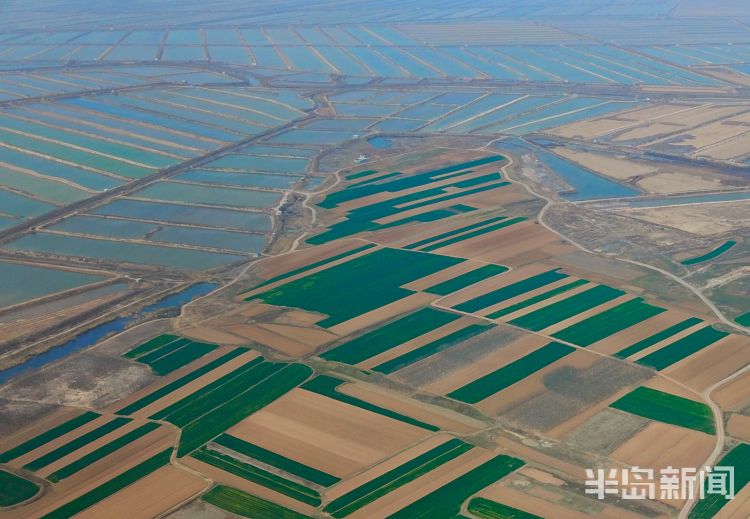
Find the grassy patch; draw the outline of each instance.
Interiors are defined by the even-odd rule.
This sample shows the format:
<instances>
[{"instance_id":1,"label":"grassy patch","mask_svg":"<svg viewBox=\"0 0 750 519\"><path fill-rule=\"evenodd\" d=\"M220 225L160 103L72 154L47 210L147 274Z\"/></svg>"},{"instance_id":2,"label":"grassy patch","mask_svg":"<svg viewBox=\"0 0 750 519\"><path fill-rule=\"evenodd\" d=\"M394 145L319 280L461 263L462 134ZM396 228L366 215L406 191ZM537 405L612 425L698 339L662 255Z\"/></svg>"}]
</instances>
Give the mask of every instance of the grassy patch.
<instances>
[{"instance_id":1,"label":"grassy patch","mask_svg":"<svg viewBox=\"0 0 750 519\"><path fill-rule=\"evenodd\" d=\"M25 501L37 494L40 489L39 485L4 470L0 470L0 507L8 507Z\"/></svg>"},{"instance_id":2,"label":"grassy patch","mask_svg":"<svg viewBox=\"0 0 750 519\"><path fill-rule=\"evenodd\" d=\"M335 389L345 383L345 381L332 377L324 375L320 375L301 386L304 389L372 412L397 420L419 427L433 431L439 430L438 427L381 407L351 396L343 394Z\"/></svg>"},{"instance_id":3,"label":"grassy patch","mask_svg":"<svg viewBox=\"0 0 750 519\"><path fill-rule=\"evenodd\" d=\"M322 486L328 487L340 481L340 478L331 475L288 458L248 442L225 433L212 441L217 444L276 468Z\"/></svg>"},{"instance_id":4,"label":"grassy patch","mask_svg":"<svg viewBox=\"0 0 750 519\"><path fill-rule=\"evenodd\" d=\"M521 460L505 455L499 455L455 479L449 483L421 498L397 512L388 517L392 519L433 519L439 517L453 517L459 514L462 503L472 495L484 488L494 483L524 465Z\"/></svg>"},{"instance_id":5,"label":"grassy patch","mask_svg":"<svg viewBox=\"0 0 750 519\"><path fill-rule=\"evenodd\" d=\"M500 265L486 265L474 270L473 270L449 280L435 285L425 290L426 292L438 295L447 295L489 278L493 277L508 271L508 268Z\"/></svg>"},{"instance_id":6,"label":"grassy patch","mask_svg":"<svg viewBox=\"0 0 750 519\"><path fill-rule=\"evenodd\" d=\"M656 333L621 350L615 354L616 357L624 359L667 339L672 336L677 334L703 321L698 318L689 318L668 328Z\"/></svg>"},{"instance_id":7,"label":"grassy patch","mask_svg":"<svg viewBox=\"0 0 750 519\"><path fill-rule=\"evenodd\" d=\"M295 307L310 311L323 313L329 316L316 324L324 327L330 327L408 296L415 292L400 287L408 283L461 263L464 259L388 248L383 248L275 288L256 297L267 303L280 306Z\"/></svg>"},{"instance_id":8,"label":"grassy patch","mask_svg":"<svg viewBox=\"0 0 750 519\"><path fill-rule=\"evenodd\" d=\"M249 464L243 462L229 456L204 447L192 453L191 457L211 465L229 473L260 485L309 505L316 506L322 501L318 492L303 485Z\"/></svg>"},{"instance_id":9,"label":"grassy patch","mask_svg":"<svg viewBox=\"0 0 750 519\"><path fill-rule=\"evenodd\" d=\"M520 381L539 370L551 364L573 352L576 348L553 342L519 359L451 392L446 396L471 404L477 403L505 388Z\"/></svg>"},{"instance_id":10,"label":"grassy patch","mask_svg":"<svg viewBox=\"0 0 750 519\"><path fill-rule=\"evenodd\" d=\"M714 418L711 409L705 404L660 391L641 386L611 404L610 407L653 420L692 429L710 434L715 434Z\"/></svg>"},{"instance_id":11,"label":"grassy patch","mask_svg":"<svg viewBox=\"0 0 750 519\"><path fill-rule=\"evenodd\" d=\"M607 337L666 311L666 309L645 303L642 298L637 298L583 320L554 334L555 338L581 346L588 346Z\"/></svg>"},{"instance_id":12,"label":"grassy patch","mask_svg":"<svg viewBox=\"0 0 750 519\"><path fill-rule=\"evenodd\" d=\"M332 501L323 510L337 518L344 517L440 466L470 450L473 446L457 439L452 439L381 475Z\"/></svg>"},{"instance_id":13,"label":"grassy patch","mask_svg":"<svg viewBox=\"0 0 750 519\"><path fill-rule=\"evenodd\" d=\"M327 360L351 364L356 364L413 339L447 324L459 319L460 315L432 308L426 307L362 335L322 354L321 357Z\"/></svg>"},{"instance_id":14,"label":"grassy patch","mask_svg":"<svg viewBox=\"0 0 750 519\"><path fill-rule=\"evenodd\" d=\"M5 452L0 455L0 463L6 463L29 452L81 426L101 416L95 412L88 411L44 432Z\"/></svg>"},{"instance_id":15,"label":"grassy patch","mask_svg":"<svg viewBox=\"0 0 750 519\"><path fill-rule=\"evenodd\" d=\"M309 519L309 516L304 515L263 499L257 497L239 490L221 485L217 485L201 497L202 500L208 503L234 514L255 519Z\"/></svg>"},{"instance_id":16,"label":"grassy patch","mask_svg":"<svg viewBox=\"0 0 750 519\"><path fill-rule=\"evenodd\" d=\"M374 367L373 370L386 374L392 373L412 364L420 361L487 331L495 327L495 325L483 323L479 324L470 325L404 354Z\"/></svg>"},{"instance_id":17,"label":"grassy patch","mask_svg":"<svg viewBox=\"0 0 750 519\"><path fill-rule=\"evenodd\" d=\"M511 324L534 331L539 331L612 300L625 294L625 292L603 285L598 285L590 289L539 309L510 321Z\"/></svg>"},{"instance_id":18,"label":"grassy patch","mask_svg":"<svg viewBox=\"0 0 750 519\"><path fill-rule=\"evenodd\" d=\"M462 303L454 307L458 310L466 312L475 312L536 289L568 277L558 269L554 269L531 277L523 280L487 293Z\"/></svg>"},{"instance_id":19,"label":"grassy patch","mask_svg":"<svg viewBox=\"0 0 750 519\"><path fill-rule=\"evenodd\" d=\"M503 504L480 497L475 497L469 502L467 510L474 516L481 519L542 519L541 517Z\"/></svg>"},{"instance_id":20,"label":"grassy patch","mask_svg":"<svg viewBox=\"0 0 750 519\"><path fill-rule=\"evenodd\" d=\"M639 364L661 370L705 348L729 335L729 333L717 330L710 326L708 326L661 348L636 361Z\"/></svg>"},{"instance_id":21,"label":"grassy patch","mask_svg":"<svg viewBox=\"0 0 750 519\"><path fill-rule=\"evenodd\" d=\"M742 489L750 482L750 445L746 444L739 444L726 454L716 465L723 467L734 467L734 495L739 494ZM709 519L717 516L718 512L727 504L731 502L722 495L706 493L705 497L699 501L689 515L689 519Z\"/></svg>"},{"instance_id":22,"label":"grassy patch","mask_svg":"<svg viewBox=\"0 0 750 519\"><path fill-rule=\"evenodd\" d=\"M169 463L172 449L169 448L111 479L105 483L84 494L51 512L42 517L42 519L65 519L70 518L148 475Z\"/></svg>"}]
</instances>

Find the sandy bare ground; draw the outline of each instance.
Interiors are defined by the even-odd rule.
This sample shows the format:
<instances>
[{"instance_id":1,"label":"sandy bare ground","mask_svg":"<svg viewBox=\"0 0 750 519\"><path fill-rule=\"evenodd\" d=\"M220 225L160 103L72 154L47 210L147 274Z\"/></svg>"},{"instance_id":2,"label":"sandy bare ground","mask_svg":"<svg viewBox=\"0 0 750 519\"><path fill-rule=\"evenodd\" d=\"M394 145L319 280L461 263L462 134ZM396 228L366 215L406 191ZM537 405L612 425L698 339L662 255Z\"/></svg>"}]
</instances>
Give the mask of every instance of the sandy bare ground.
<instances>
[{"instance_id":1,"label":"sandy bare ground","mask_svg":"<svg viewBox=\"0 0 750 519\"><path fill-rule=\"evenodd\" d=\"M735 413L730 416L727 427L727 431L729 435L746 442L750 442L750 417L748 416L737 414Z\"/></svg>"},{"instance_id":2,"label":"sandy bare ground","mask_svg":"<svg viewBox=\"0 0 750 519\"><path fill-rule=\"evenodd\" d=\"M301 357L313 352L317 348L302 343L279 334L265 328L258 324L237 324L227 326L225 329L233 334L243 338L249 343L259 343L290 357Z\"/></svg>"},{"instance_id":3,"label":"sandy bare ground","mask_svg":"<svg viewBox=\"0 0 750 519\"><path fill-rule=\"evenodd\" d=\"M717 382L724 379L737 371L738 367L750 365L750 338L739 335L731 335L721 340L680 362L664 370L664 373L696 389L703 390Z\"/></svg>"},{"instance_id":4,"label":"sandy bare ground","mask_svg":"<svg viewBox=\"0 0 750 519\"><path fill-rule=\"evenodd\" d=\"M294 389L288 394L244 420L230 430L231 434L318 469L340 477L354 473L379 461L430 435L429 431L386 417L301 389Z\"/></svg>"},{"instance_id":5,"label":"sandy bare ground","mask_svg":"<svg viewBox=\"0 0 750 519\"><path fill-rule=\"evenodd\" d=\"M701 402L701 400L695 392L682 385L662 377L654 377L642 385L649 388L676 395L686 399Z\"/></svg>"},{"instance_id":6,"label":"sandy bare ground","mask_svg":"<svg viewBox=\"0 0 750 519\"><path fill-rule=\"evenodd\" d=\"M157 517L205 490L210 486L208 482L183 470L171 466L167 466L160 469L77 515L76 517L95 519L105 517L135 519L149 519Z\"/></svg>"},{"instance_id":7,"label":"sandy bare ground","mask_svg":"<svg viewBox=\"0 0 750 519\"><path fill-rule=\"evenodd\" d=\"M139 418L145 418L195 392L215 380L227 374L245 364L260 355L257 351L249 350L248 351L229 361L183 386L135 412L132 416ZM179 377L175 372L162 378L158 382L147 387L110 406L108 410L112 412L132 403L162 387Z\"/></svg>"},{"instance_id":8,"label":"sandy bare ground","mask_svg":"<svg viewBox=\"0 0 750 519\"><path fill-rule=\"evenodd\" d=\"M726 505L722 509L715 517L715 519L747 519L750 515L750 487L746 486L742 491L738 493L732 501Z\"/></svg>"},{"instance_id":9,"label":"sandy bare ground","mask_svg":"<svg viewBox=\"0 0 750 519\"><path fill-rule=\"evenodd\" d=\"M466 416L444 408L416 401L403 395L369 384L346 384L340 388L341 393L347 394L382 407L422 421L440 427L441 430L457 434L471 434L477 432L485 427L483 423Z\"/></svg>"},{"instance_id":10,"label":"sandy bare ground","mask_svg":"<svg viewBox=\"0 0 750 519\"><path fill-rule=\"evenodd\" d=\"M720 388L713 393L713 398L724 410L738 410L743 409L750 404L750 372L746 372Z\"/></svg>"},{"instance_id":11,"label":"sandy bare ground","mask_svg":"<svg viewBox=\"0 0 750 519\"><path fill-rule=\"evenodd\" d=\"M627 216L670 227L701 236L711 236L750 227L750 218L748 210L750 205L748 201L722 203L679 205L666 207L645 209L623 209L618 212Z\"/></svg>"}]
</instances>

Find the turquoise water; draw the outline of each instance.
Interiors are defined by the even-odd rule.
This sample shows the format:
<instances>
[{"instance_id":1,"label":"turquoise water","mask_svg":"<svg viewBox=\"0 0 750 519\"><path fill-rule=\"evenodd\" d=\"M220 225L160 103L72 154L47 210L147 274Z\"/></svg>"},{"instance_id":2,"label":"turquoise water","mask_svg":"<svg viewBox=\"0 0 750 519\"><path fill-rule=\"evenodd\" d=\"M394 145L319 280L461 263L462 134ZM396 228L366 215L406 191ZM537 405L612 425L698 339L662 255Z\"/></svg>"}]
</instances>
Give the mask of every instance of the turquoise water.
<instances>
[{"instance_id":1,"label":"turquoise water","mask_svg":"<svg viewBox=\"0 0 750 519\"><path fill-rule=\"evenodd\" d=\"M30 300L104 280L106 276L101 276L14 263L0 262L0 307L19 304Z\"/></svg>"},{"instance_id":2,"label":"turquoise water","mask_svg":"<svg viewBox=\"0 0 750 519\"><path fill-rule=\"evenodd\" d=\"M387 149L392 147L392 140L384 137L375 137L368 140L368 143L375 148L380 149Z\"/></svg>"},{"instance_id":3,"label":"turquoise water","mask_svg":"<svg viewBox=\"0 0 750 519\"><path fill-rule=\"evenodd\" d=\"M0 384L4 384L14 377L34 369L38 369L48 364L61 360L78 351L96 344L111 335L122 332L137 322L141 317L155 312L181 308L185 304L216 289L217 285L209 283L199 283L189 287L182 291L165 297L158 301L133 314L111 320L86 331L67 342L14 367L0 371Z\"/></svg>"}]
</instances>

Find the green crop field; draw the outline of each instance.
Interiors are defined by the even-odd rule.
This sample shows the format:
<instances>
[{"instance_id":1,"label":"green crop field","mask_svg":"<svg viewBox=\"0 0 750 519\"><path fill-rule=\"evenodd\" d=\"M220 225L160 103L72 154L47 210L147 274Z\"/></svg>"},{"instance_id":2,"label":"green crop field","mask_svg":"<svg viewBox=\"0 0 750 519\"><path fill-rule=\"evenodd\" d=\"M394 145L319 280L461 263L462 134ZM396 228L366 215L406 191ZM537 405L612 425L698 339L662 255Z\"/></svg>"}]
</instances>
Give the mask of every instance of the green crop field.
<instances>
[{"instance_id":1,"label":"green crop field","mask_svg":"<svg viewBox=\"0 0 750 519\"><path fill-rule=\"evenodd\" d=\"M503 504L480 497L475 497L469 503L467 509L473 516L482 519L542 519L541 517Z\"/></svg>"},{"instance_id":2,"label":"green crop field","mask_svg":"<svg viewBox=\"0 0 750 519\"><path fill-rule=\"evenodd\" d=\"M304 389L372 412L397 420L419 427L433 431L440 430L436 426L425 423L410 417L381 407L351 396L343 394L335 389L346 382L345 381L326 375L320 375L300 386Z\"/></svg>"},{"instance_id":3,"label":"green crop field","mask_svg":"<svg viewBox=\"0 0 750 519\"><path fill-rule=\"evenodd\" d=\"M420 249L421 251L429 252L489 233L525 221L526 217L516 217L501 221L501 222L444 240L433 243Z\"/></svg>"},{"instance_id":4,"label":"green crop field","mask_svg":"<svg viewBox=\"0 0 750 519\"><path fill-rule=\"evenodd\" d=\"M386 374L390 374L412 364L420 361L487 331L495 327L495 325L484 323L478 324L470 325L397 357L374 367L373 370Z\"/></svg>"},{"instance_id":5,"label":"green crop field","mask_svg":"<svg viewBox=\"0 0 750 519\"><path fill-rule=\"evenodd\" d=\"M590 289L549 305L510 321L511 324L534 331L539 331L619 297L625 294L625 292L603 285L598 285Z\"/></svg>"},{"instance_id":6,"label":"green crop field","mask_svg":"<svg viewBox=\"0 0 750 519\"><path fill-rule=\"evenodd\" d=\"M158 375L163 376L172 372L200 358L216 349L218 345L189 341L179 348L160 357L148 363L153 371ZM140 363L142 359L137 359Z\"/></svg>"},{"instance_id":7,"label":"green crop field","mask_svg":"<svg viewBox=\"0 0 750 519\"><path fill-rule=\"evenodd\" d=\"M388 517L392 519L433 519L437 517L454 517L459 514L462 503L472 495L484 488L496 482L524 465L524 461L505 455L499 455L453 480L449 483L421 498L397 512Z\"/></svg>"},{"instance_id":8,"label":"green crop field","mask_svg":"<svg viewBox=\"0 0 750 519\"><path fill-rule=\"evenodd\" d=\"M400 286L435 273L462 262L464 259L388 248L383 248L275 288L256 297L267 303L279 306L295 307L325 314L329 317L318 322L319 326L330 327L403 298L414 293Z\"/></svg>"},{"instance_id":9,"label":"green crop field","mask_svg":"<svg viewBox=\"0 0 750 519\"><path fill-rule=\"evenodd\" d=\"M319 485L326 487L330 486L340 481L340 478L331 475L288 458L248 442L225 433L213 440L214 443L232 450L236 452L254 459L283 471Z\"/></svg>"},{"instance_id":10,"label":"green crop field","mask_svg":"<svg viewBox=\"0 0 750 519\"><path fill-rule=\"evenodd\" d=\"M111 479L105 483L76 498L55 510L43 516L42 519L68 519L148 475L169 463L172 450L171 448L160 453Z\"/></svg>"},{"instance_id":11,"label":"green crop field","mask_svg":"<svg viewBox=\"0 0 750 519\"><path fill-rule=\"evenodd\" d=\"M415 249L436 241L440 241L447 238L453 237L454 235L469 231L498 222L507 218L506 216L499 216L487 219L440 234L406 245L404 248L409 249Z\"/></svg>"},{"instance_id":12,"label":"green crop field","mask_svg":"<svg viewBox=\"0 0 750 519\"><path fill-rule=\"evenodd\" d=\"M191 453L191 457L218 468L224 471L242 478L312 506L317 506L322 502L318 492L303 485L249 464L245 463L227 455L203 447Z\"/></svg>"},{"instance_id":13,"label":"green crop field","mask_svg":"<svg viewBox=\"0 0 750 519\"><path fill-rule=\"evenodd\" d=\"M44 432L1 454L0 455L0 463L6 463L27 453L79 427L99 417L99 413L88 411Z\"/></svg>"},{"instance_id":14,"label":"green crop field","mask_svg":"<svg viewBox=\"0 0 750 519\"><path fill-rule=\"evenodd\" d=\"M201 497L202 500L210 504L237 515L254 519L309 519L309 516L304 515L263 499L257 497L239 490L221 485L217 485Z\"/></svg>"},{"instance_id":15,"label":"green crop field","mask_svg":"<svg viewBox=\"0 0 750 519\"><path fill-rule=\"evenodd\" d=\"M558 268L531 277L471 299L456 306L455 309L465 312L475 312L525 293L568 277L568 275L560 272Z\"/></svg>"},{"instance_id":16,"label":"green crop field","mask_svg":"<svg viewBox=\"0 0 750 519\"><path fill-rule=\"evenodd\" d=\"M642 298L636 298L588 318L558 332L552 335L557 339L586 347L607 337L666 311L666 309L645 303Z\"/></svg>"},{"instance_id":17,"label":"green crop field","mask_svg":"<svg viewBox=\"0 0 750 519\"><path fill-rule=\"evenodd\" d=\"M728 336L730 333L717 330L710 326L706 327L663 347L656 351L645 356L637 361L638 364L651 367L658 370L664 369Z\"/></svg>"},{"instance_id":18,"label":"green crop field","mask_svg":"<svg viewBox=\"0 0 750 519\"><path fill-rule=\"evenodd\" d=\"M715 434L714 418L711 409L705 404L660 391L641 386L632 391L610 405L610 407L649 419L696 430L710 434Z\"/></svg>"},{"instance_id":19,"label":"green crop field","mask_svg":"<svg viewBox=\"0 0 750 519\"><path fill-rule=\"evenodd\" d=\"M178 340L180 337L168 334L164 334L153 338L146 342L130 350L123 354L124 357L132 359L137 358L156 349Z\"/></svg>"},{"instance_id":20,"label":"green crop field","mask_svg":"<svg viewBox=\"0 0 750 519\"><path fill-rule=\"evenodd\" d=\"M750 312L738 316L734 321L741 325L746 327L750 327Z\"/></svg>"},{"instance_id":21,"label":"green crop field","mask_svg":"<svg viewBox=\"0 0 750 519\"><path fill-rule=\"evenodd\" d=\"M312 373L312 369L304 365L298 364L289 364L258 383L238 393L224 395L224 402L191 422L183 428L177 455L184 455L197 448L245 418L283 395L309 378Z\"/></svg>"},{"instance_id":22,"label":"green crop field","mask_svg":"<svg viewBox=\"0 0 750 519\"><path fill-rule=\"evenodd\" d=\"M447 324L459 319L461 315L426 307L382 326L332 349L322 354L321 357L327 360L351 364L356 364L413 339Z\"/></svg>"},{"instance_id":23,"label":"green crop field","mask_svg":"<svg viewBox=\"0 0 750 519\"><path fill-rule=\"evenodd\" d=\"M739 444L731 450L717 462L715 466L722 467L734 467L734 484L733 491L736 496L750 481L750 445L746 444ZM709 519L717 516L718 512L726 505L730 503L725 496L718 494L710 494L706 493L705 497L698 502L688 516L691 519Z\"/></svg>"},{"instance_id":24,"label":"green crop field","mask_svg":"<svg viewBox=\"0 0 750 519\"><path fill-rule=\"evenodd\" d=\"M155 430L161 426L157 423L149 422L129 432L68 464L48 476L47 479L54 483L58 482L70 476L96 462L128 444Z\"/></svg>"},{"instance_id":25,"label":"green crop field","mask_svg":"<svg viewBox=\"0 0 750 519\"><path fill-rule=\"evenodd\" d=\"M672 336L677 334L701 322L701 319L692 317L685 320L659 332L658 332L619 351L614 355L619 358L626 358L665 340Z\"/></svg>"},{"instance_id":26,"label":"green crop field","mask_svg":"<svg viewBox=\"0 0 750 519\"><path fill-rule=\"evenodd\" d=\"M486 265L463 274L444 282L435 285L425 290L427 292L439 295L447 295L489 278L493 277L508 271L508 268L500 265Z\"/></svg>"},{"instance_id":27,"label":"green crop field","mask_svg":"<svg viewBox=\"0 0 750 519\"><path fill-rule=\"evenodd\" d=\"M114 431L130 422L131 418L117 417L98 427L76 438L71 440L63 445L24 465L25 470L36 471L85 446L101 437Z\"/></svg>"},{"instance_id":28,"label":"green crop field","mask_svg":"<svg viewBox=\"0 0 750 519\"><path fill-rule=\"evenodd\" d=\"M734 247L738 243L735 241L730 241L732 240L726 242L707 253L703 255L685 260L680 263L687 266L705 262L714 259L723 254L727 252Z\"/></svg>"},{"instance_id":29,"label":"green crop field","mask_svg":"<svg viewBox=\"0 0 750 519\"><path fill-rule=\"evenodd\" d=\"M488 318L495 319L505 316L535 304L589 283L589 280L579 279L529 298L487 315Z\"/></svg>"},{"instance_id":30,"label":"green crop field","mask_svg":"<svg viewBox=\"0 0 750 519\"><path fill-rule=\"evenodd\" d=\"M129 415L145 407L194 380L246 352L246 348L236 348L228 353L193 371L148 394L134 402L117 411L118 414ZM256 362L260 362L259 358Z\"/></svg>"},{"instance_id":31,"label":"green crop field","mask_svg":"<svg viewBox=\"0 0 750 519\"><path fill-rule=\"evenodd\" d=\"M27 500L34 496L39 492L40 488L36 483L27 480L4 470L0 470L0 507L7 507L12 506Z\"/></svg>"},{"instance_id":32,"label":"green crop field","mask_svg":"<svg viewBox=\"0 0 750 519\"><path fill-rule=\"evenodd\" d=\"M473 446L457 439L452 439L373 479L351 491L333 500L323 510L338 519L346 516L400 487L412 481L470 450Z\"/></svg>"},{"instance_id":33,"label":"green crop field","mask_svg":"<svg viewBox=\"0 0 750 519\"><path fill-rule=\"evenodd\" d=\"M522 380L530 375L575 351L573 347L553 342L519 359L451 392L447 396L467 403L474 404Z\"/></svg>"}]
</instances>

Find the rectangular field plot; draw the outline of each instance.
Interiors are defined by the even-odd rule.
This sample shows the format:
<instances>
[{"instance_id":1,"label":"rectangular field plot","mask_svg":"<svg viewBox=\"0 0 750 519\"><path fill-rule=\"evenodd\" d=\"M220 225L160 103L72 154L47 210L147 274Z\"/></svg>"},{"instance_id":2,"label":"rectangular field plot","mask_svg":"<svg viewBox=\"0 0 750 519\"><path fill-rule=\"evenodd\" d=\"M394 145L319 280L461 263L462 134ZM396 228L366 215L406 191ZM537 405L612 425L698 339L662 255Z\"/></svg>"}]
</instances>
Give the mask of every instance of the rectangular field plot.
<instances>
[{"instance_id":1,"label":"rectangular field plot","mask_svg":"<svg viewBox=\"0 0 750 519\"><path fill-rule=\"evenodd\" d=\"M20 477L4 470L0 470L0 500L0 506L6 507L18 504L29 499L38 493L40 488L37 484Z\"/></svg>"},{"instance_id":2,"label":"rectangular field plot","mask_svg":"<svg viewBox=\"0 0 750 519\"><path fill-rule=\"evenodd\" d=\"M733 467L735 472L731 490L733 495L736 496L750 483L750 445L741 443L728 452L717 462L717 466L724 467ZM713 517L717 517L720 510L732 502L720 493L709 494L707 491L706 496L700 499L696 505L688 515L689 519L707 519ZM708 487L708 481L704 484Z\"/></svg>"},{"instance_id":3,"label":"rectangular field plot","mask_svg":"<svg viewBox=\"0 0 750 519\"><path fill-rule=\"evenodd\" d=\"M715 343L728 336L728 332L717 330L710 325L687 336L677 340L637 360L638 363L647 366L652 367L658 370L662 370Z\"/></svg>"},{"instance_id":4,"label":"rectangular field plot","mask_svg":"<svg viewBox=\"0 0 750 519\"><path fill-rule=\"evenodd\" d=\"M641 386L609 405L613 408L657 421L692 429L710 434L715 434L715 428L713 415L711 409L705 404L660 391Z\"/></svg>"},{"instance_id":5,"label":"rectangular field plot","mask_svg":"<svg viewBox=\"0 0 750 519\"><path fill-rule=\"evenodd\" d=\"M309 516L294 511L277 504L236 489L222 485L217 485L201 497L202 500L219 508L242 517L251 517L259 519L309 519Z\"/></svg>"},{"instance_id":6,"label":"rectangular field plot","mask_svg":"<svg viewBox=\"0 0 750 519\"><path fill-rule=\"evenodd\" d=\"M127 357L148 365L158 375L162 376L172 372L207 354L216 349L218 345L195 342L188 339L168 335L158 337L128 352Z\"/></svg>"},{"instance_id":7,"label":"rectangular field plot","mask_svg":"<svg viewBox=\"0 0 750 519\"><path fill-rule=\"evenodd\" d=\"M89 273L65 270L59 270L23 264L4 262L0 262L0 279L2 279L2 290L0 294L0 307L20 304L41 297L103 281L107 278Z\"/></svg>"}]
</instances>

